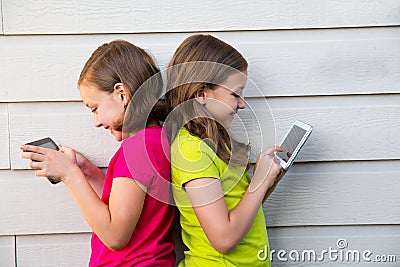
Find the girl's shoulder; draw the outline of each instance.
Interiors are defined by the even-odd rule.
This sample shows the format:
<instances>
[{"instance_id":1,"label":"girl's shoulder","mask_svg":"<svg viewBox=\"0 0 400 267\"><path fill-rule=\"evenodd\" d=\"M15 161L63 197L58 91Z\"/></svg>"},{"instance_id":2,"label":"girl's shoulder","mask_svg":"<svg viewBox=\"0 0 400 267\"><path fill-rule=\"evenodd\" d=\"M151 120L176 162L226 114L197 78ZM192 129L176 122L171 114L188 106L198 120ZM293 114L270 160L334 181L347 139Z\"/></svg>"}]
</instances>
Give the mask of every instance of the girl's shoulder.
<instances>
[{"instance_id":1,"label":"girl's shoulder","mask_svg":"<svg viewBox=\"0 0 400 267\"><path fill-rule=\"evenodd\" d=\"M130 158L135 157L133 158L143 157L152 161L161 158L169 158L170 148L165 130L165 129L160 126L154 126L147 128L143 129L136 133L135 135L125 139L122 143L121 146L126 158L129 157Z\"/></svg>"},{"instance_id":2,"label":"girl's shoulder","mask_svg":"<svg viewBox=\"0 0 400 267\"><path fill-rule=\"evenodd\" d=\"M187 129L183 127L179 132L173 141L171 145L171 150L180 148L179 149L183 147L188 147L190 150L192 146L193 148L194 149L198 149L199 145L202 141L200 137L191 134Z\"/></svg>"},{"instance_id":3,"label":"girl's shoulder","mask_svg":"<svg viewBox=\"0 0 400 267\"><path fill-rule=\"evenodd\" d=\"M191 142L198 143L202 142L201 138L192 134L184 127L179 131L179 132L175 139L173 143L177 143L177 144L181 145L184 143Z\"/></svg>"},{"instance_id":4,"label":"girl's shoulder","mask_svg":"<svg viewBox=\"0 0 400 267\"><path fill-rule=\"evenodd\" d=\"M135 135L125 139L121 145L122 150L120 152L122 158L132 176L137 180L147 187L149 187L153 178L157 177L160 175L164 178L169 179L170 164L169 161L170 150L167 138L162 127L156 126L143 129L135 134Z\"/></svg>"}]
</instances>

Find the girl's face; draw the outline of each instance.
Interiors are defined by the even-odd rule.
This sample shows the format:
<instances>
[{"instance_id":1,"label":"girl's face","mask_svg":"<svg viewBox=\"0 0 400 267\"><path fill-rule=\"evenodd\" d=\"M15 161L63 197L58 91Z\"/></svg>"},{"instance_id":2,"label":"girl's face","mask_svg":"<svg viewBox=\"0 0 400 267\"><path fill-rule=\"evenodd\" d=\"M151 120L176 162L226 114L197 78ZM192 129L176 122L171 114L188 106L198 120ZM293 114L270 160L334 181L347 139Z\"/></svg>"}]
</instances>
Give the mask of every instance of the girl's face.
<instances>
[{"instance_id":1,"label":"girl's face","mask_svg":"<svg viewBox=\"0 0 400 267\"><path fill-rule=\"evenodd\" d=\"M115 137L117 141L122 141L122 131L117 130L113 129L114 123L122 118L123 118L126 100L126 96L124 92L123 85L119 83L120 87L116 86L114 89L113 93L109 94L109 93L101 90L96 87L89 85L84 84L80 86L80 94L83 101L86 106L91 110L94 115L94 121L96 127L103 127L110 130Z\"/></svg>"},{"instance_id":2,"label":"girl's face","mask_svg":"<svg viewBox=\"0 0 400 267\"><path fill-rule=\"evenodd\" d=\"M233 119L235 115L239 109L244 109L246 106L245 102L243 98L243 91L247 81L247 71L232 74L221 84L217 86L212 89L206 89L204 92L202 101L206 109L211 113L213 117L227 129L231 128Z\"/></svg>"}]
</instances>

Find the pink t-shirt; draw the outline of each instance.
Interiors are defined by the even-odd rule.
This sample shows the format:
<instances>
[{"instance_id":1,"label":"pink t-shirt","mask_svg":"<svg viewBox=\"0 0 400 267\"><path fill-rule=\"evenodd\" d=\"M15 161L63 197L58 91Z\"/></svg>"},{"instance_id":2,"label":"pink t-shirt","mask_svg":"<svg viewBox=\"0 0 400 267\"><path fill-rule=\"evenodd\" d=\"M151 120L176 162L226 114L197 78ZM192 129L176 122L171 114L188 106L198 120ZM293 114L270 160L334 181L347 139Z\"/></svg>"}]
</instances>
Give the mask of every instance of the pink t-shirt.
<instances>
[{"instance_id":1,"label":"pink t-shirt","mask_svg":"<svg viewBox=\"0 0 400 267\"><path fill-rule=\"evenodd\" d=\"M162 127L154 126L140 131L133 136L124 140L119 149L113 157L110 162L105 179L102 197L102 201L108 205L112 184L113 178L118 177L127 177L137 180L147 188L147 195L146 195L142 212L129 242L125 247L117 251L113 251L105 246L95 233L92 234L92 252L89 267L100 266L141 266L163 267L174 266L175 261L174 244L169 231L175 212L175 207L168 205L170 198L170 165L169 160L170 150L165 132Z\"/></svg>"}]
</instances>

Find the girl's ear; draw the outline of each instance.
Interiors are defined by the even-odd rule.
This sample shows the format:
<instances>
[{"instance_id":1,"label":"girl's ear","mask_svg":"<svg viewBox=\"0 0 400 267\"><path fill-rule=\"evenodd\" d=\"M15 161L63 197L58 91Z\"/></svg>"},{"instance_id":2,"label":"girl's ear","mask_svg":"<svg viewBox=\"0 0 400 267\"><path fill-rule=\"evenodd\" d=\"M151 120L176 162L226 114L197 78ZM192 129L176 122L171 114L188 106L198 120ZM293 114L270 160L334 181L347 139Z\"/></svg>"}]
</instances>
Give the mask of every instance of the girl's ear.
<instances>
[{"instance_id":1,"label":"girl's ear","mask_svg":"<svg viewBox=\"0 0 400 267\"><path fill-rule=\"evenodd\" d=\"M128 95L126 89L123 84L124 83L116 83L114 86L114 92L123 103L125 107L128 105Z\"/></svg>"},{"instance_id":2,"label":"girl's ear","mask_svg":"<svg viewBox=\"0 0 400 267\"><path fill-rule=\"evenodd\" d=\"M204 91L206 90L202 90L198 91L195 95L195 100L199 103L203 105L207 104L206 103L206 95Z\"/></svg>"}]
</instances>

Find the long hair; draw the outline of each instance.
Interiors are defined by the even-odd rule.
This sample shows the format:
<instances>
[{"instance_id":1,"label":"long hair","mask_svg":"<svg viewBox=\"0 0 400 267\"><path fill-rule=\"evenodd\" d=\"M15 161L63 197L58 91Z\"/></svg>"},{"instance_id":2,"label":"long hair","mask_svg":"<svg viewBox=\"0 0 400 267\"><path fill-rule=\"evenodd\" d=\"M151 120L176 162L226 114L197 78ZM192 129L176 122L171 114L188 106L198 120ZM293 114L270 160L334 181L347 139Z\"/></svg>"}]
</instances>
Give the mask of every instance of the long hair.
<instances>
[{"instance_id":1,"label":"long hair","mask_svg":"<svg viewBox=\"0 0 400 267\"><path fill-rule=\"evenodd\" d=\"M113 128L125 132L129 132L146 127L147 123L154 120L163 121L167 114L167 106L164 100L160 100L162 92L163 81L159 70L151 56L145 50L126 41L122 40L116 40L100 46L94 51L86 63L80 74L78 82L78 87L84 84L93 86L110 94L114 91L114 84L121 83L124 85L129 103L125 107L124 116L114 123ZM134 94L140 95L140 98Z\"/></svg>"},{"instance_id":2,"label":"long hair","mask_svg":"<svg viewBox=\"0 0 400 267\"><path fill-rule=\"evenodd\" d=\"M167 72L167 92L165 97L171 111L170 117L167 122L168 136L171 142L173 141L182 127L185 127L192 135L197 136L207 143L223 161L234 166L248 166L250 145L241 143L233 139L227 130L218 122L214 120L206 108L195 100L196 95L207 89L213 90L227 79L229 75L239 72L243 72L247 70L248 63L241 54L231 46L220 40L210 35L195 34L185 39L175 52L169 64Z\"/></svg>"}]
</instances>

